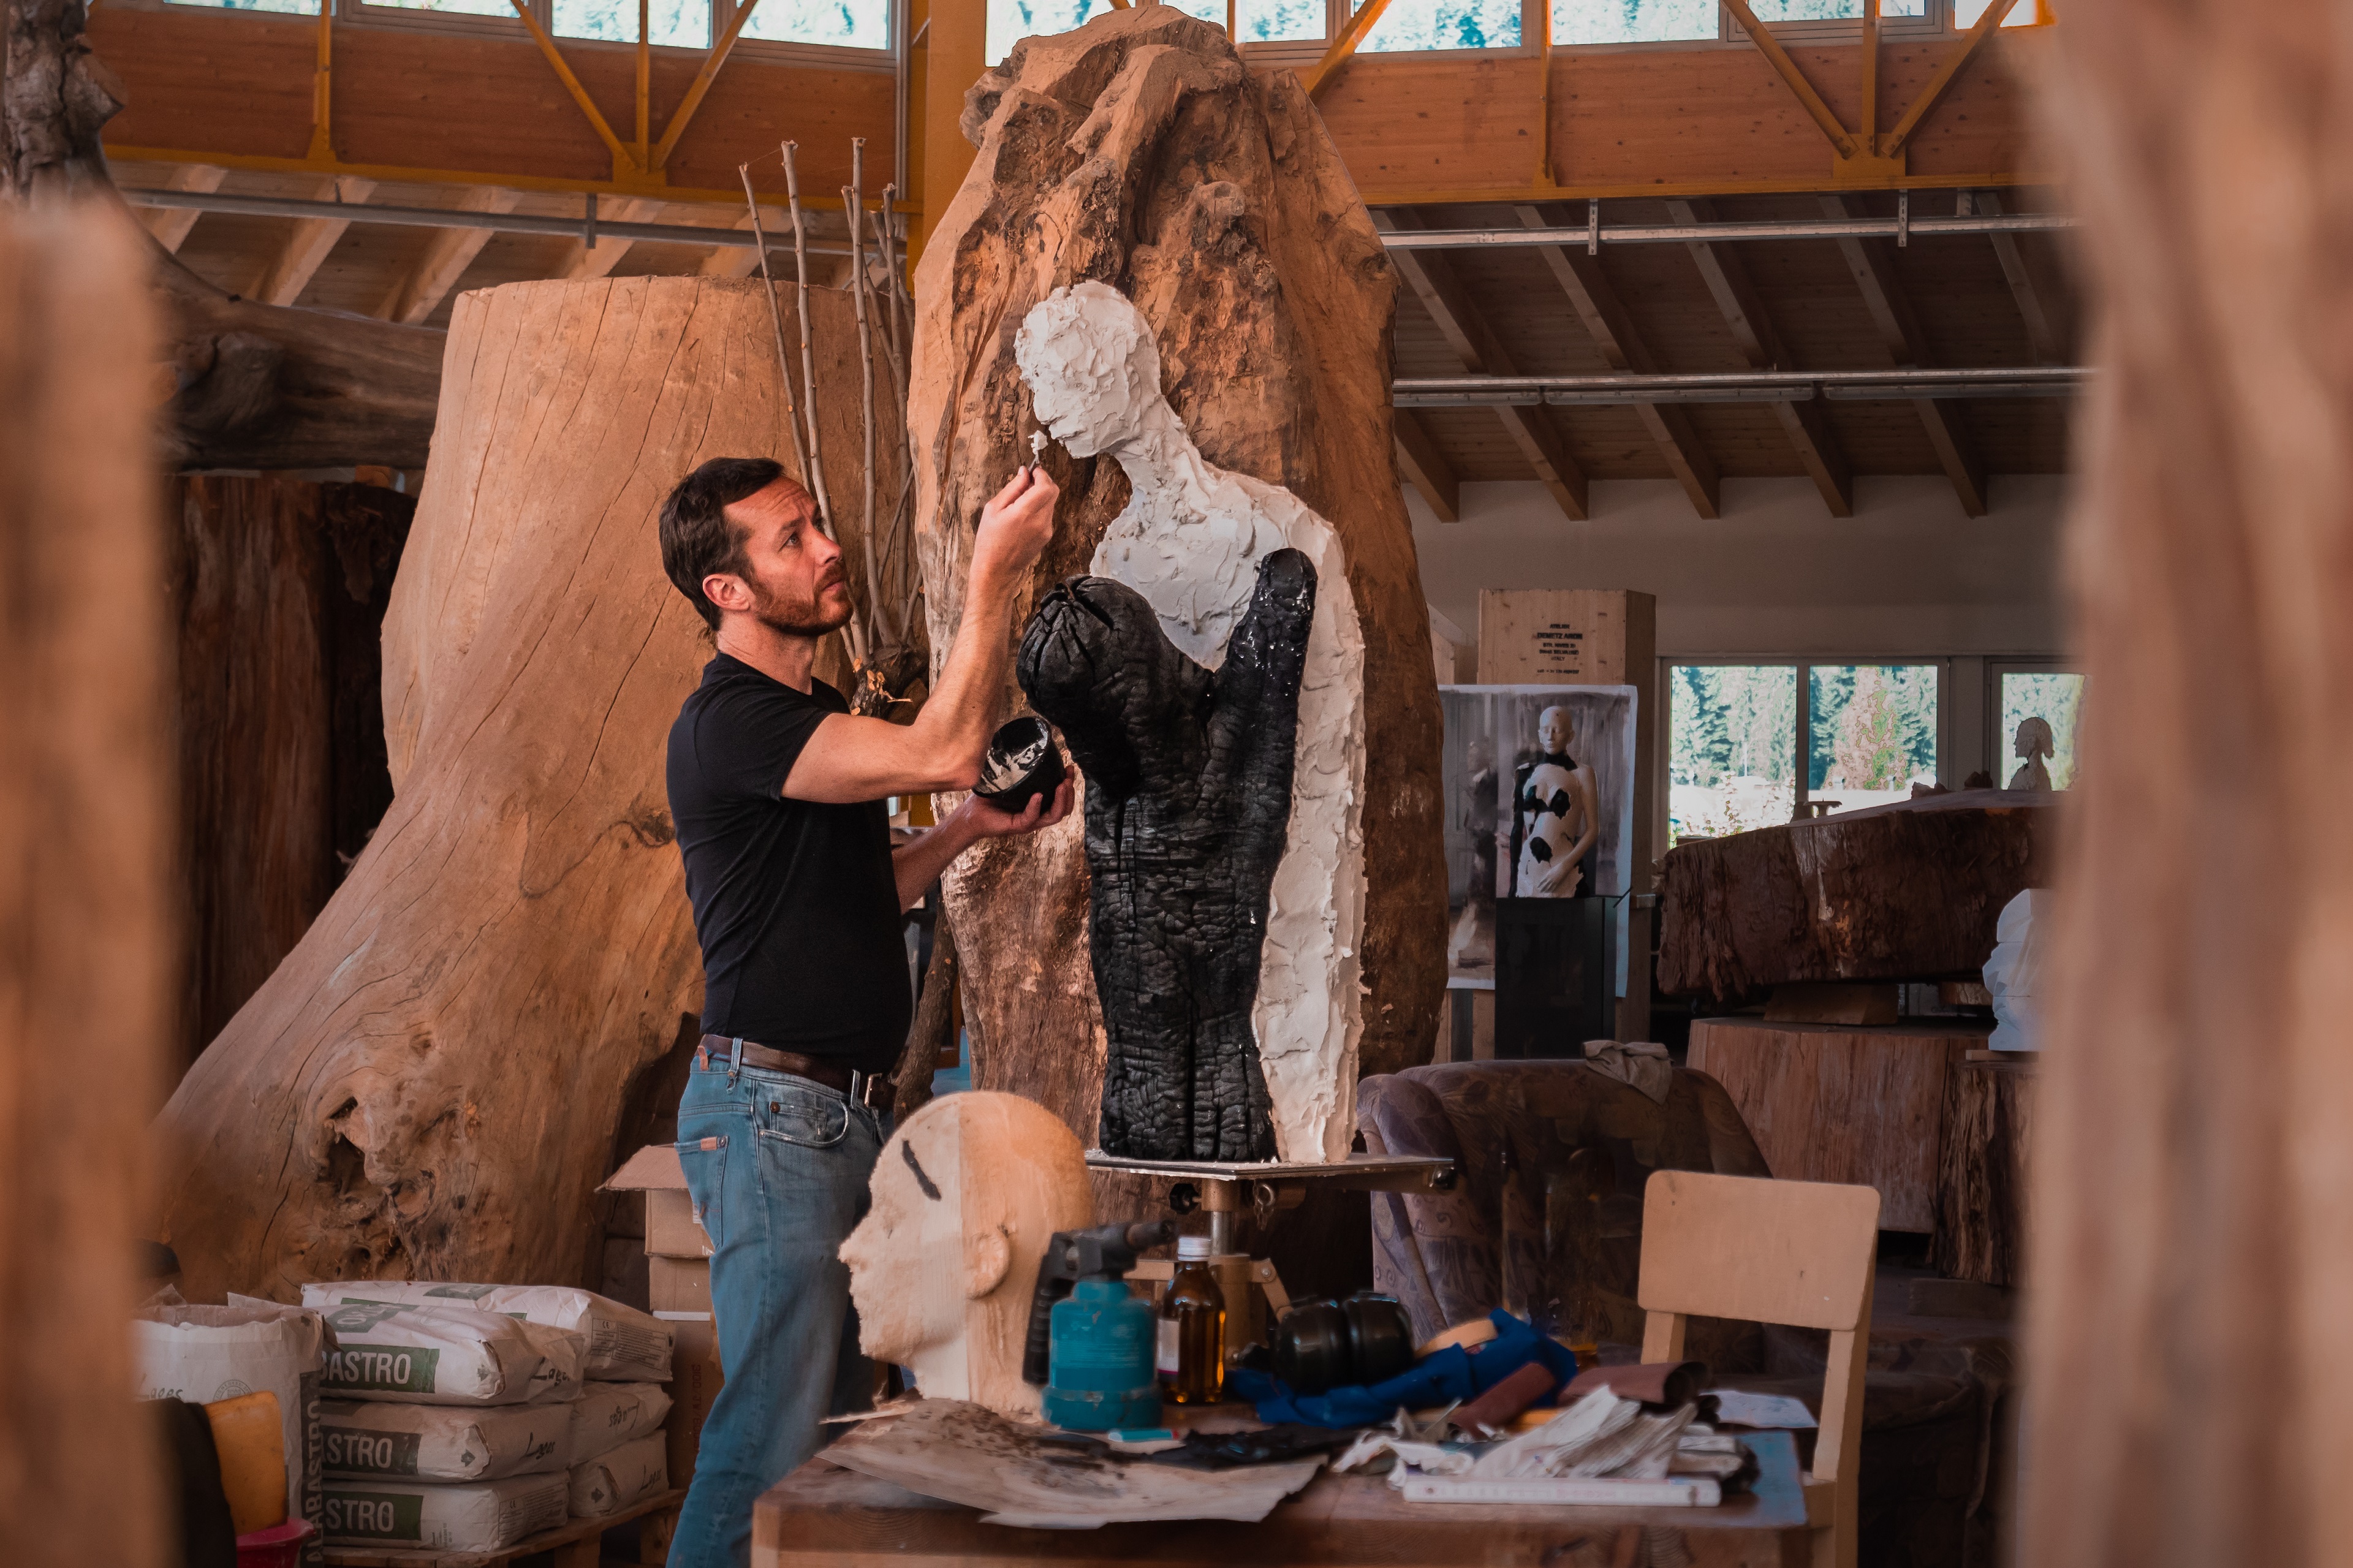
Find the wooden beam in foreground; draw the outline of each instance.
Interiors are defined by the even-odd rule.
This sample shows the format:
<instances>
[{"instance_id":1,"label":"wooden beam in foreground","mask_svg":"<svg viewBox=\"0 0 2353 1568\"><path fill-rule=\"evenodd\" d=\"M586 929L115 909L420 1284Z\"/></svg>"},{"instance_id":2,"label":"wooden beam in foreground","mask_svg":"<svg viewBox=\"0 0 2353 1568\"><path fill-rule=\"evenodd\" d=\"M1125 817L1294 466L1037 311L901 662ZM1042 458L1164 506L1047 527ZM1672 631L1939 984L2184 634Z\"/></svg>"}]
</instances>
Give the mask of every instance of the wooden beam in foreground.
<instances>
[{"instance_id":1,"label":"wooden beam in foreground","mask_svg":"<svg viewBox=\"0 0 2353 1568\"><path fill-rule=\"evenodd\" d=\"M1737 348L1752 370L1796 369L1746 270L1736 246L1689 243L1686 247L1725 321ZM1771 405L1783 430L1833 517L1845 518L1853 515L1852 468L1831 427L1821 400ZM1674 223L1695 224L1717 221L1713 204L1704 200L1670 200L1666 205Z\"/></svg>"},{"instance_id":2,"label":"wooden beam in foreground","mask_svg":"<svg viewBox=\"0 0 2353 1568\"><path fill-rule=\"evenodd\" d=\"M193 208L139 208L141 221L166 251L175 253L203 214ZM175 167L165 182L164 188L174 191L210 193L218 190L227 172L223 166L206 164L183 164Z\"/></svg>"},{"instance_id":3,"label":"wooden beam in foreground","mask_svg":"<svg viewBox=\"0 0 2353 1568\"><path fill-rule=\"evenodd\" d=\"M1393 409L1394 445L1398 470L1442 522L1460 521L1459 480L1448 458L1412 408Z\"/></svg>"},{"instance_id":4,"label":"wooden beam in foreground","mask_svg":"<svg viewBox=\"0 0 2353 1568\"><path fill-rule=\"evenodd\" d=\"M1658 374L1660 367L1622 300L1602 269L1599 257L1567 247L1548 245L1537 247L1611 370L1646 374ZM1643 402L1633 406L1701 517L1712 520L1721 516L1720 472L1683 405ZM1567 227L1575 222L1566 210L1556 205L1525 205L1514 208L1524 226L1532 228Z\"/></svg>"},{"instance_id":5,"label":"wooden beam in foreground","mask_svg":"<svg viewBox=\"0 0 2353 1568\"><path fill-rule=\"evenodd\" d=\"M1390 251L1390 262L1414 290L1468 374L1505 376L1520 374L1507 349L1472 301L1447 258L1440 251ZM1548 492L1569 518L1581 521L1588 516L1588 483L1542 406L1498 406L1493 410ZM1427 227L1411 209L1391 208L1374 212L1375 226L1385 230Z\"/></svg>"},{"instance_id":6,"label":"wooden beam in foreground","mask_svg":"<svg viewBox=\"0 0 2353 1568\"><path fill-rule=\"evenodd\" d=\"M1841 238L1836 243L1862 293L1893 363L1899 368L1926 367L1934 362L1915 311L1894 272L1890 247L1881 239ZM1948 402L1924 398L1911 401L1968 516L1984 516L1988 509L1985 468L1962 420L1960 408ZM1841 195L1823 195L1820 199L1822 212L1834 219L1865 216L1858 200Z\"/></svg>"},{"instance_id":7,"label":"wooden beam in foreground","mask_svg":"<svg viewBox=\"0 0 2353 1568\"><path fill-rule=\"evenodd\" d=\"M434 229L422 254L375 313L378 318L406 324L419 324L430 317L495 232L485 228ZM518 193L501 186L470 187L458 204L458 210L470 213L501 214L512 211L518 202Z\"/></svg>"},{"instance_id":8,"label":"wooden beam in foreground","mask_svg":"<svg viewBox=\"0 0 2353 1568\"><path fill-rule=\"evenodd\" d=\"M260 281L251 291L251 297L271 305L289 306L295 304L313 276L351 225L347 219L318 217L296 219L286 241L265 267ZM363 205L375 189L375 181L346 174L323 181L311 199Z\"/></svg>"}]
</instances>

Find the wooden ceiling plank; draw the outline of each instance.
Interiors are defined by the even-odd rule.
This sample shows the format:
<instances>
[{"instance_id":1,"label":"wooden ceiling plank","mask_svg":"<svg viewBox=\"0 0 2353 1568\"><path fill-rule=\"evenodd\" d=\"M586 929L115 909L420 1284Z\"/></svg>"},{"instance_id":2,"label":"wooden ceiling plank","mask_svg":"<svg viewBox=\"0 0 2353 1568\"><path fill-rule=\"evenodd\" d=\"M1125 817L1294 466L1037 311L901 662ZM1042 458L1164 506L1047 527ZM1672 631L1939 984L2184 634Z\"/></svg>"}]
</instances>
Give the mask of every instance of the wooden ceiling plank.
<instances>
[{"instance_id":1,"label":"wooden ceiling plank","mask_svg":"<svg viewBox=\"0 0 2353 1568\"><path fill-rule=\"evenodd\" d=\"M1924 332L1906 292L1895 275L1891 247L1883 240L1841 237L1836 242L1893 363L1899 368L1926 367L1934 363ZM1959 407L1937 399L1910 400L1968 516L1984 516L1988 510L1986 468L1963 424ZM1859 199L1841 195L1824 195L1819 199L1825 216L1846 218L1866 216Z\"/></svg>"},{"instance_id":2,"label":"wooden ceiling plank","mask_svg":"<svg viewBox=\"0 0 2353 1568\"><path fill-rule=\"evenodd\" d=\"M414 325L428 319L494 234L491 229L452 228L433 230L421 256L397 282L375 314L381 319ZM512 211L518 203L518 193L503 186L468 187L457 208L469 213L501 214Z\"/></svg>"},{"instance_id":3,"label":"wooden ceiling plank","mask_svg":"<svg viewBox=\"0 0 2353 1568\"><path fill-rule=\"evenodd\" d=\"M2063 295L2026 256L2018 235L1999 232L1988 237L2027 329L2031 349L2039 364L2065 363L2065 345L2069 335L2063 313ZM1965 211L1971 210L1989 216L2000 216L2004 208L1997 192L1961 193Z\"/></svg>"},{"instance_id":4,"label":"wooden ceiling plank","mask_svg":"<svg viewBox=\"0 0 2353 1568\"><path fill-rule=\"evenodd\" d=\"M1460 483L1454 466L1430 430L1411 408L1399 408L1393 411L1393 435L1398 470L1439 519L1448 523L1461 521Z\"/></svg>"},{"instance_id":5,"label":"wooden ceiling plank","mask_svg":"<svg viewBox=\"0 0 2353 1568\"><path fill-rule=\"evenodd\" d=\"M140 208L140 216L146 227L166 251L175 253L203 214L193 208ZM222 166L197 163L177 165L164 183L165 189L195 193L216 192L228 172Z\"/></svg>"},{"instance_id":6,"label":"wooden ceiling plank","mask_svg":"<svg viewBox=\"0 0 2353 1568\"><path fill-rule=\"evenodd\" d=\"M1610 369L1645 374L1658 374L1661 368L1620 295L1602 269L1599 256L1560 246L1536 247ZM1721 479L1719 468L1699 435L1685 407L1673 404L1638 403L1634 408L1702 519L1715 520L1721 516ZM1522 205L1513 209L1525 227L1543 229L1570 226L1572 220L1566 209L1555 205Z\"/></svg>"},{"instance_id":7,"label":"wooden ceiling plank","mask_svg":"<svg viewBox=\"0 0 2353 1568\"><path fill-rule=\"evenodd\" d=\"M1468 294L1450 260L1440 251L1390 251L1389 260L1412 289L1466 373L1503 376L1520 374L1511 355ZM1588 481L1542 406L1501 406L1493 410L1539 479L1569 519L1581 521L1588 516ZM1374 212L1375 224L1385 230L1428 227L1411 208L1390 208Z\"/></svg>"},{"instance_id":8,"label":"wooden ceiling plank","mask_svg":"<svg viewBox=\"0 0 2353 1568\"><path fill-rule=\"evenodd\" d=\"M1796 369L1736 246L1693 242L1685 247L1725 321L1736 344L1752 370ZM1772 405L1780 426L1833 518L1853 516L1852 467L1831 426L1820 399ZM1688 225L1717 221L1714 205L1708 201L1674 199L1666 204L1672 222Z\"/></svg>"},{"instance_id":9,"label":"wooden ceiling plank","mask_svg":"<svg viewBox=\"0 0 2353 1568\"><path fill-rule=\"evenodd\" d=\"M583 280L607 278L634 246L633 240L601 237L593 247L574 241L556 276L563 280ZM617 222L655 222L667 204L658 199L628 199L614 204L611 211L600 210L600 216Z\"/></svg>"},{"instance_id":10,"label":"wooden ceiling plank","mask_svg":"<svg viewBox=\"0 0 2353 1568\"><path fill-rule=\"evenodd\" d=\"M304 218L296 220L286 241L265 266L259 284L249 291L251 297L271 305L293 306L318 269L351 226L349 220L335 218ZM311 199L357 205L365 203L376 182L363 177L345 175L329 178L321 184Z\"/></svg>"}]
</instances>

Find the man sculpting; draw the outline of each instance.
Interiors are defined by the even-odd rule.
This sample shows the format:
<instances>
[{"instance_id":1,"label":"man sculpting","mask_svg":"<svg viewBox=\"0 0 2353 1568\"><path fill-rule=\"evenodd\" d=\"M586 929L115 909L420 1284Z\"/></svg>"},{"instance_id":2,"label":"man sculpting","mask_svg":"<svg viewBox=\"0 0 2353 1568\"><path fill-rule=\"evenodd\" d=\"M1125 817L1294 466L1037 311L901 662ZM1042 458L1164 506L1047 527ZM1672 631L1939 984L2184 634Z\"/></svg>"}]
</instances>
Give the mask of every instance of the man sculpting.
<instances>
[{"instance_id":1,"label":"man sculpting","mask_svg":"<svg viewBox=\"0 0 2353 1568\"><path fill-rule=\"evenodd\" d=\"M1060 820L1071 807L1071 784L1014 817L974 797L919 839L892 848L884 797L973 786L1006 689L1014 599L1051 535L1057 489L1040 471L1023 469L981 512L961 627L926 703L910 725L851 715L842 695L812 675L819 639L846 623L852 609L838 545L822 531L809 494L767 458L721 458L703 464L678 484L662 509L659 531L665 573L712 628L717 649L669 735L668 791L705 969L703 1033L679 1111L679 1149L691 1199L713 1247L711 1298L726 1381L708 1416L670 1561L694 1568L748 1563L753 1501L818 1449L822 1416L864 1406L872 1390L839 1250L867 1209L870 1175L885 1136L890 1078L913 1012L902 918L962 850L979 838L1030 831Z\"/></svg>"}]
</instances>

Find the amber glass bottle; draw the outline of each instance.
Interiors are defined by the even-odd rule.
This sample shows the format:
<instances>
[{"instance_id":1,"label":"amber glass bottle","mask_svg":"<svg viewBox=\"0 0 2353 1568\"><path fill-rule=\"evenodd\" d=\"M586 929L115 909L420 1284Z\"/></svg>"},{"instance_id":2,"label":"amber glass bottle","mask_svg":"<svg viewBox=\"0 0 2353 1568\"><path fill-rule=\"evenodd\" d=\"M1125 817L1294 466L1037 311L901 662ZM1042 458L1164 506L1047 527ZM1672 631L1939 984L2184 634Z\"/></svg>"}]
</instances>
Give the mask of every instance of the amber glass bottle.
<instances>
[{"instance_id":1,"label":"amber glass bottle","mask_svg":"<svg viewBox=\"0 0 2353 1568\"><path fill-rule=\"evenodd\" d=\"M1182 1237L1177 1241L1177 1265L1162 1305L1158 1333L1157 1367L1166 1397L1179 1405L1211 1405L1222 1397L1226 1304L1210 1266L1208 1237Z\"/></svg>"}]
</instances>

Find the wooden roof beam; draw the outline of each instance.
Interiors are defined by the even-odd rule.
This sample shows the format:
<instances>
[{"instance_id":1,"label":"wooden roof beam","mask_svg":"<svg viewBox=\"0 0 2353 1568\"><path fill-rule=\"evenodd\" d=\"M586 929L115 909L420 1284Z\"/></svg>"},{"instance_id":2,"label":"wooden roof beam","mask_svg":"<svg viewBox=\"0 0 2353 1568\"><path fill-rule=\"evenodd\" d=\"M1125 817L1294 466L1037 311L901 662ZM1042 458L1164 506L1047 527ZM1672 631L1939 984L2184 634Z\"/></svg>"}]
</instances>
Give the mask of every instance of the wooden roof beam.
<instances>
[{"instance_id":1,"label":"wooden roof beam","mask_svg":"<svg viewBox=\"0 0 2353 1568\"><path fill-rule=\"evenodd\" d=\"M1362 5L1345 22L1323 56L1301 78L1311 100L1316 99L1352 57L1384 13L1390 0L1363 0Z\"/></svg>"},{"instance_id":2,"label":"wooden roof beam","mask_svg":"<svg viewBox=\"0 0 2353 1568\"><path fill-rule=\"evenodd\" d=\"M1390 251L1389 261L1415 291L1467 374L1504 376L1520 374L1513 357L1471 300L1450 259L1440 251ZM1588 483L1542 406L1510 405L1493 409L1552 498L1571 520L1582 521L1588 516ZM1410 208L1388 208L1372 213L1376 226L1387 230L1427 227Z\"/></svg>"},{"instance_id":3,"label":"wooden roof beam","mask_svg":"<svg viewBox=\"0 0 2353 1568\"><path fill-rule=\"evenodd\" d=\"M2039 364L2066 363L2067 327L2063 293L2027 256L2018 234L1998 233L1988 236L2026 327L2031 353ZM1963 191L1957 200L1962 211L1999 216L2003 208L1997 193Z\"/></svg>"},{"instance_id":4,"label":"wooden roof beam","mask_svg":"<svg viewBox=\"0 0 2353 1568\"><path fill-rule=\"evenodd\" d=\"M600 237L594 247L575 240L555 276L564 280L595 279L607 277L636 243L627 238ZM627 199L614 205L617 210L598 215L620 222L652 222L666 205L660 199Z\"/></svg>"},{"instance_id":5,"label":"wooden roof beam","mask_svg":"<svg viewBox=\"0 0 2353 1568\"><path fill-rule=\"evenodd\" d=\"M1907 295L1895 277L1890 247L1883 240L1841 237L1836 241L1876 326L1892 362L1900 368L1932 366L1934 359ZM1984 516L1988 509L1986 471L1968 433L1958 403L1915 398L1914 407L1968 516ZM1825 216L1841 219L1863 216L1860 201L1846 195L1824 195L1819 198Z\"/></svg>"},{"instance_id":6,"label":"wooden roof beam","mask_svg":"<svg viewBox=\"0 0 2353 1568\"><path fill-rule=\"evenodd\" d=\"M1656 374L1661 369L1628 310L1605 274L1598 256L1560 246L1536 247L1611 370ZM1711 520L1721 517L1721 480L1718 467L1702 440L1685 406L1670 404L1639 403L1632 405L1701 517ZM1570 226L1572 216L1556 205L1524 205L1514 210L1525 227L1539 229Z\"/></svg>"},{"instance_id":7,"label":"wooden roof beam","mask_svg":"<svg viewBox=\"0 0 2353 1568\"><path fill-rule=\"evenodd\" d=\"M140 208L140 218L164 250L174 254L203 214L194 208ZM175 166L163 187L174 191L210 193L217 190L226 178L227 169L218 165L191 163Z\"/></svg>"},{"instance_id":8,"label":"wooden roof beam","mask_svg":"<svg viewBox=\"0 0 2353 1568\"><path fill-rule=\"evenodd\" d=\"M1393 409L1393 434L1398 470L1441 521L1460 521L1460 482L1450 460L1413 409Z\"/></svg>"},{"instance_id":9,"label":"wooden roof beam","mask_svg":"<svg viewBox=\"0 0 2353 1568\"><path fill-rule=\"evenodd\" d=\"M286 241L266 265L259 283L248 292L250 297L270 305L290 306L295 304L313 276L349 227L350 220L336 218L304 218L296 220ZM344 174L328 179L320 185L313 199L357 205L364 203L375 186L374 180Z\"/></svg>"},{"instance_id":10,"label":"wooden roof beam","mask_svg":"<svg viewBox=\"0 0 2353 1568\"><path fill-rule=\"evenodd\" d=\"M491 237L494 231L476 228L432 229L423 253L394 287L375 314L380 319L417 325L429 318ZM518 203L517 193L502 186L470 186L458 204L459 211L497 215L512 211Z\"/></svg>"},{"instance_id":11,"label":"wooden roof beam","mask_svg":"<svg viewBox=\"0 0 2353 1568\"><path fill-rule=\"evenodd\" d=\"M1736 246L1699 242L1685 246L1725 320L1737 349L1752 370L1796 370ZM1822 401L1810 398L1804 402L1770 405L1785 434L1833 517L1847 518L1853 515L1852 467L1830 426ZM1712 202L1674 198L1666 204L1674 223L1690 225L1718 221Z\"/></svg>"}]
</instances>

